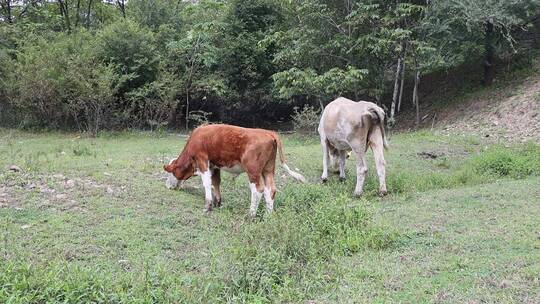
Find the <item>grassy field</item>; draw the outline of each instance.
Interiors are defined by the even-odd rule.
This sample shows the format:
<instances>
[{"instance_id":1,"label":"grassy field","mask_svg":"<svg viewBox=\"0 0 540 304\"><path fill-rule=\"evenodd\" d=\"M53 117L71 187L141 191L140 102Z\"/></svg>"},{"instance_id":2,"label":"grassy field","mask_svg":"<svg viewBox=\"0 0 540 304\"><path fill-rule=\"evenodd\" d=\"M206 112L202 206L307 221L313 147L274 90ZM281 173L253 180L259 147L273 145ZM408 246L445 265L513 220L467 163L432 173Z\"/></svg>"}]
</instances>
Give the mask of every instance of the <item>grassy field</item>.
<instances>
[{"instance_id":1,"label":"grassy field","mask_svg":"<svg viewBox=\"0 0 540 304\"><path fill-rule=\"evenodd\" d=\"M395 135L390 138L391 149L386 153L389 195L383 198L376 197L377 183L371 153L365 195L359 199L352 197L355 179L352 160L348 162L348 180L341 184L334 175L326 185L319 184L321 153L317 138L284 137L285 150L290 164L300 170L311 182L302 186L278 172L276 210L272 216L265 216L262 205L256 220L248 219L249 189L245 174L234 180L226 174L222 186L224 207L203 215L204 196L198 178L191 179L185 190L170 191L165 188L162 165L179 152L185 142L183 137L170 134L103 134L97 139L62 133L29 133L0 129L0 303L102 302L107 303L293 302L300 303L540 303L540 145L531 143L508 147L487 145L478 139L421 132ZM13 163L22 168L21 172L6 171Z\"/></svg>"}]
</instances>

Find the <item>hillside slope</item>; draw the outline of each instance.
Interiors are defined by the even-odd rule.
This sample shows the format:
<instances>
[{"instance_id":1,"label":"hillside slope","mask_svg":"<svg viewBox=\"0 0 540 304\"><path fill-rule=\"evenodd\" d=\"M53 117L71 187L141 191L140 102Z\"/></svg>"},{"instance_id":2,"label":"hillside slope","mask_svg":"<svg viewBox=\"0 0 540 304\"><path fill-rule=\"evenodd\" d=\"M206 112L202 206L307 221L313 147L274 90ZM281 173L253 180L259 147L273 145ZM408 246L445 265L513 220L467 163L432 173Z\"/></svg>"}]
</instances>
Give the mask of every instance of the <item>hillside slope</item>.
<instances>
[{"instance_id":1,"label":"hillside slope","mask_svg":"<svg viewBox=\"0 0 540 304\"><path fill-rule=\"evenodd\" d=\"M440 96L435 92L422 96L420 114L422 128L432 128L437 129L447 134L465 134L486 137L493 141L507 142L505 141L520 142L529 140L540 141L540 73L537 73L540 65L540 60L536 59L533 65L532 74L525 77L516 73L506 77L512 79L499 81L500 83L489 88L481 88L473 92L460 96L456 94L452 96ZM405 130L414 128L414 117L415 113L411 110L397 118L400 122L398 129Z\"/></svg>"}]
</instances>

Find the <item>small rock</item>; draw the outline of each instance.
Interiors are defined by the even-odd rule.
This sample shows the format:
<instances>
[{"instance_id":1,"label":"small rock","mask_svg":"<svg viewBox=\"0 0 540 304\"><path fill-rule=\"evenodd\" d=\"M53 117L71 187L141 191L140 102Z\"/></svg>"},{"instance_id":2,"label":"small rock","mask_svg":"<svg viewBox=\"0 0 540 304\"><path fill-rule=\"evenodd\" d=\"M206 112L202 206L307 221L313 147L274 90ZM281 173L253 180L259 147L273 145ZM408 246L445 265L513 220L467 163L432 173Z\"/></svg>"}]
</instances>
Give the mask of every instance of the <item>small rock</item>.
<instances>
[{"instance_id":1,"label":"small rock","mask_svg":"<svg viewBox=\"0 0 540 304\"><path fill-rule=\"evenodd\" d=\"M67 189L73 188L75 186L75 182L72 180L68 180L64 183L64 187Z\"/></svg>"},{"instance_id":2,"label":"small rock","mask_svg":"<svg viewBox=\"0 0 540 304\"><path fill-rule=\"evenodd\" d=\"M31 184L28 184L26 188L30 190L31 189L37 188L35 187L37 186L33 183L29 183Z\"/></svg>"},{"instance_id":3,"label":"small rock","mask_svg":"<svg viewBox=\"0 0 540 304\"><path fill-rule=\"evenodd\" d=\"M9 171L16 172L20 172L22 171L20 167L16 165L12 165L9 167Z\"/></svg>"},{"instance_id":4,"label":"small rock","mask_svg":"<svg viewBox=\"0 0 540 304\"><path fill-rule=\"evenodd\" d=\"M27 224L26 225L22 225L21 228L21 229L25 230L23 229L27 229L31 227L31 225Z\"/></svg>"},{"instance_id":5,"label":"small rock","mask_svg":"<svg viewBox=\"0 0 540 304\"><path fill-rule=\"evenodd\" d=\"M66 177L64 175L60 174L54 174L53 177L57 179L63 179Z\"/></svg>"},{"instance_id":6,"label":"small rock","mask_svg":"<svg viewBox=\"0 0 540 304\"><path fill-rule=\"evenodd\" d=\"M56 198L57 199L61 199L59 200L67 198L67 195L62 193L60 193L55 196Z\"/></svg>"},{"instance_id":7,"label":"small rock","mask_svg":"<svg viewBox=\"0 0 540 304\"><path fill-rule=\"evenodd\" d=\"M129 260L125 259L120 259L122 260L118 260L119 263L124 264L129 263Z\"/></svg>"},{"instance_id":8,"label":"small rock","mask_svg":"<svg viewBox=\"0 0 540 304\"><path fill-rule=\"evenodd\" d=\"M111 188L113 187L107 186L107 190L106 188L107 193L112 194L114 193L114 190Z\"/></svg>"},{"instance_id":9,"label":"small rock","mask_svg":"<svg viewBox=\"0 0 540 304\"><path fill-rule=\"evenodd\" d=\"M107 172L102 173L107 176L111 176L111 174Z\"/></svg>"},{"instance_id":10,"label":"small rock","mask_svg":"<svg viewBox=\"0 0 540 304\"><path fill-rule=\"evenodd\" d=\"M499 285L500 288L505 289L503 288L508 288L511 284L512 283L508 280L502 280L500 284Z\"/></svg>"}]
</instances>

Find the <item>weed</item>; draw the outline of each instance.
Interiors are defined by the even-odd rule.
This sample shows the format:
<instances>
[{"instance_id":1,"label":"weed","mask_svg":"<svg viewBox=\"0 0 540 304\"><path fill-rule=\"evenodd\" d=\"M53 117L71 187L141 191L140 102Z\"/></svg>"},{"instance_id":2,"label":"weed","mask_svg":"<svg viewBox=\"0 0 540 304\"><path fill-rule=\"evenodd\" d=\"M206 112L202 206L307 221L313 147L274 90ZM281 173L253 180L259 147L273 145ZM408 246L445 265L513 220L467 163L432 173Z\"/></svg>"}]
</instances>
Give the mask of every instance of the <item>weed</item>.
<instances>
[{"instance_id":1,"label":"weed","mask_svg":"<svg viewBox=\"0 0 540 304\"><path fill-rule=\"evenodd\" d=\"M306 134L312 134L316 133L320 118L320 110L312 106L307 105L301 109L300 111L298 107L294 107L294 114L292 115L293 123L295 131Z\"/></svg>"},{"instance_id":2,"label":"weed","mask_svg":"<svg viewBox=\"0 0 540 304\"><path fill-rule=\"evenodd\" d=\"M73 155L78 156L90 156L94 155L95 157L95 152L87 146L85 145L76 144L78 145L74 145L72 148Z\"/></svg>"}]
</instances>

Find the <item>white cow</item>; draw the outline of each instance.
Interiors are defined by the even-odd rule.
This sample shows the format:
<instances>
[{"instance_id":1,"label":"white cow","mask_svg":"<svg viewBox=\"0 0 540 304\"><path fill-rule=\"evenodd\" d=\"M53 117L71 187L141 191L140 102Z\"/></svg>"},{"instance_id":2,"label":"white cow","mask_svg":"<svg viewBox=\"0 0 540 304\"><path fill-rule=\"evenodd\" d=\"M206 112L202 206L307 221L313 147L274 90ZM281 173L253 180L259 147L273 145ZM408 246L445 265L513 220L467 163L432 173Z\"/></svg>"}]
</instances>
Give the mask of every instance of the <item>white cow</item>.
<instances>
[{"instance_id":1,"label":"white cow","mask_svg":"<svg viewBox=\"0 0 540 304\"><path fill-rule=\"evenodd\" d=\"M383 150L387 148L384 127L385 111L374 103L362 101L355 102L346 98L340 97L333 101L325 107L318 128L320 136L323 154L323 172L321 178L324 183L328 178L328 166L330 161L333 168L339 167L340 180L345 180L345 163L347 152L352 150L356 157L357 181L354 193L358 197L362 194L367 165L364 155L369 145L373 151L380 185L379 192L381 196L387 193L385 178L385 162Z\"/></svg>"}]
</instances>

